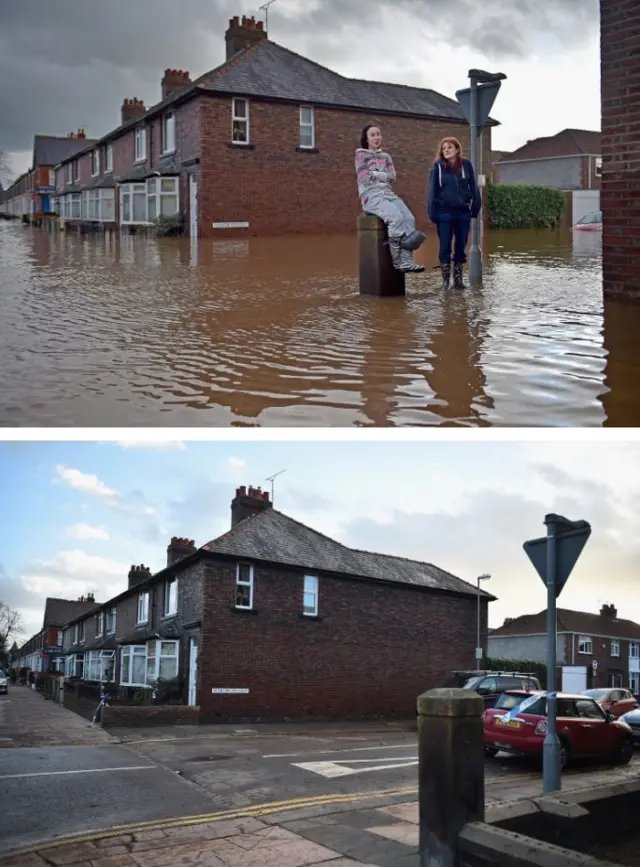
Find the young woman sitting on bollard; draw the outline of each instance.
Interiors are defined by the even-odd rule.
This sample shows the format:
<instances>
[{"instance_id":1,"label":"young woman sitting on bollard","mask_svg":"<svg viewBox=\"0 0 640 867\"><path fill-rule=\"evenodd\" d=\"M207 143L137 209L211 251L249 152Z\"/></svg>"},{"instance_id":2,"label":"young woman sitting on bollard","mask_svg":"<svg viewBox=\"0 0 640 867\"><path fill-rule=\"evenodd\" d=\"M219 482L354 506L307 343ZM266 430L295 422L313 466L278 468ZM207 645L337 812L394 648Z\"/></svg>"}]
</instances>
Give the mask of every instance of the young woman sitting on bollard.
<instances>
[{"instance_id":1,"label":"young woman sitting on bollard","mask_svg":"<svg viewBox=\"0 0 640 867\"><path fill-rule=\"evenodd\" d=\"M423 272L425 267L415 263L414 252L425 240L425 235L416 230L415 219L408 207L393 191L392 186L396 179L396 173L391 156L381 149L382 138L380 128L370 123L362 130L360 146L356 151L355 161L358 189L363 211L380 219L386 224L392 261L395 269L404 272Z\"/></svg>"},{"instance_id":2,"label":"young woman sitting on bollard","mask_svg":"<svg viewBox=\"0 0 640 867\"><path fill-rule=\"evenodd\" d=\"M471 219L477 217L481 208L481 198L472 163L462 157L460 142L456 138L446 137L440 144L436 158L431 170L429 180L427 209L430 220L436 224L440 247L439 256L443 280L443 288L449 288L451 273L451 260L452 244L455 239L455 247L453 256L454 268L454 287L461 290L466 288L463 279L463 268L466 261L465 249L469 236Z\"/></svg>"}]
</instances>

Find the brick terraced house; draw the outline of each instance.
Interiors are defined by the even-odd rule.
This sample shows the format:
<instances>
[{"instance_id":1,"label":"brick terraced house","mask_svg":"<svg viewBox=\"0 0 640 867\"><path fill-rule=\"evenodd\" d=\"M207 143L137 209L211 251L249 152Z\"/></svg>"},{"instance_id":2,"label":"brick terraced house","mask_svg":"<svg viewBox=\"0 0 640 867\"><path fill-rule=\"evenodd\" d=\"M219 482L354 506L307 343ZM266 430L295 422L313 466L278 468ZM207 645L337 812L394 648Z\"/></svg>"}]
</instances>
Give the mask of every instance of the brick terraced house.
<instances>
[{"instance_id":1,"label":"brick terraced house","mask_svg":"<svg viewBox=\"0 0 640 867\"><path fill-rule=\"evenodd\" d=\"M72 159L62 160L56 172L57 208L66 219L109 227L122 226L134 231L150 224L158 217L183 214L187 233L193 236L352 232L360 209L355 181L354 156L362 127L369 122L379 123L398 170L398 193L405 197L423 224L427 224L425 195L427 175L439 141L445 134L454 134L469 148L468 126L456 101L429 89L346 78L269 40L261 20L233 17L226 33L226 62L192 81L189 72L167 68L161 83L161 100L149 109L137 97L123 101L120 125ZM490 175L490 128L484 134L485 174Z\"/></svg>"},{"instance_id":2,"label":"brick terraced house","mask_svg":"<svg viewBox=\"0 0 640 867\"><path fill-rule=\"evenodd\" d=\"M57 598L46 598L42 628L18 649L17 664L21 667L25 667L37 672L46 672L52 670L60 670L64 667L63 656L63 634L65 625L73 618L85 614L95 608L96 604L92 593L77 600L69 600Z\"/></svg>"},{"instance_id":3,"label":"brick terraced house","mask_svg":"<svg viewBox=\"0 0 640 867\"><path fill-rule=\"evenodd\" d=\"M422 690L448 682L452 669L467 667L474 656L478 589L432 564L348 548L274 509L267 492L241 486L231 504L231 530L198 549L192 540L173 538L167 549L167 566L153 575L146 566L131 567L128 589L89 613L72 620L63 631L67 676L93 682L115 681L119 689L157 689L159 682L176 680L183 704L193 706L200 722L246 719L385 717L411 717L415 712L415 698ZM486 634L489 594L480 594L483 630Z\"/></svg>"},{"instance_id":4,"label":"brick terraced house","mask_svg":"<svg viewBox=\"0 0 640 867\"><path fill-rule=\"evenodd\" d=\"M34 136L32 167L12 183L5 192L1 212L14 217L27 217L38 220L56 215L56 175L55 168L62 160L71 159L78 153L94 142L87 138L84 129L80 129L75 133L71 133L65 137L38 135Z\"/></svg>"},{"instance_id":5,"label":"brick terraced house","mask_svg":"<svg viewBox=\"0 0 640 867\"><path fill-rule=\"evenodd\" d=\"M640 624L619 617L614 605L603 605L599 614L562 609L557 610L557 626L558 636L557 657L559 666L580 667L585 669L586 682L589 687L615 687L628 688L636 695L640 694ZM489 657L546 662L546 610L533 615L526 615L506 621L502 626L490 632L488 640Z\"/></svg>"}]
</instances>

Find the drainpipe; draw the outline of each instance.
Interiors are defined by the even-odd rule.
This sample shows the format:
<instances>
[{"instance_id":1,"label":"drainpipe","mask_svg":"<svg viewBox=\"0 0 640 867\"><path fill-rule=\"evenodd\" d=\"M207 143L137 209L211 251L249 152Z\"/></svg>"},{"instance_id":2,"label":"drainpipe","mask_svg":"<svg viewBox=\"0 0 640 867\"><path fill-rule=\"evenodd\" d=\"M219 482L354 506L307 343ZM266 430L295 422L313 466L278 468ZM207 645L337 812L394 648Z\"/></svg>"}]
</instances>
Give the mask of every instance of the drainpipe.
<instances>
[{"instance_id":1,"label":"drainpipe","mask_svg":"<svg viewBox=\"0 0 640 867\"><path fill-rule=\"evenodd\" d=\"M592 188L592 158L590 155L588 158L588 189L591 190Z\"/></svg>"},{"instance_id":2,"label":"drainpipe","mask_svg":"<svg viewBox=\"0 0 640 867\"><path fill-rule=\"evenodd\" d=\"M572 665L575 665L575 633L571 633L572 651Z\"/></svg>"}]
</instances>

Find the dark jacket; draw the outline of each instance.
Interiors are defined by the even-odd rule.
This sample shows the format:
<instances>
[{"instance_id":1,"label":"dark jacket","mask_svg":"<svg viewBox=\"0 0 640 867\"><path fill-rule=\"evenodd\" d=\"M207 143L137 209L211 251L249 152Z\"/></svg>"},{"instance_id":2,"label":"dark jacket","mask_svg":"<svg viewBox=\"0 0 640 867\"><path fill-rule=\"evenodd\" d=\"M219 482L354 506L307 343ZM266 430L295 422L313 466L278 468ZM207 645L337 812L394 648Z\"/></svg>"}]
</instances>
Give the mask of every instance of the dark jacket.
<instances>
[{"instance_id":1,"label":"dark jacket","mask_svg":"<svg viewBox=\"0 0 640 867\"><path fill-rule=\"evenodd\" d=\"M459 175L447 168L443 160L436 160L433 165L429 176L428 199L427 209L429 218L436 223L440 217L452 217L470 213L470 217L477 217L481 208L481 198L472 164L468 159L462 159L462 171Z\"/></svg>"}]
</instances>

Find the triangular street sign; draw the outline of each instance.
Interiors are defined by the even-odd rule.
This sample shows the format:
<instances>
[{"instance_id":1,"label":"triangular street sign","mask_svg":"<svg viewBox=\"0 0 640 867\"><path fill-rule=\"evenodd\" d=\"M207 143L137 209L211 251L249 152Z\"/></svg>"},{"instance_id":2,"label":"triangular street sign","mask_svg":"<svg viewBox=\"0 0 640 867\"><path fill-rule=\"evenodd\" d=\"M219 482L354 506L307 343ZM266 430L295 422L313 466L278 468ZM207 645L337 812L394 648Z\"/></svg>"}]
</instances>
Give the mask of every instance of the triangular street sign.
<instances>
[{"instance_id":1,"label":"triangular street sign","mask_svg":"<svg viewBox=\"0 0 640 867\"><path fill-rule=\"evenodd\" d=\"M478 104L477 119L477 124L478 128L484 127L489 119L490 113L501 86L501 82L497 81L477 86L477 100ZM471 121L471 88L465 88L456 92L456 97L469 124Z\"/></svg>"},{"instance_id":2,"label":"triangular street sign","mask_svg":"<svg viewBox=\"0 0 640 867\"><path fill-rule=\"evenodd\" d=\"M555 594L557 598L560 594L580 555L591 533L591 528L585 521L585 526L558 534L556 538L556 561ZM523 547L534 567L542 579L546 587L547 583L547 536L525 542Z\"/></svg>"}]
</instances>

